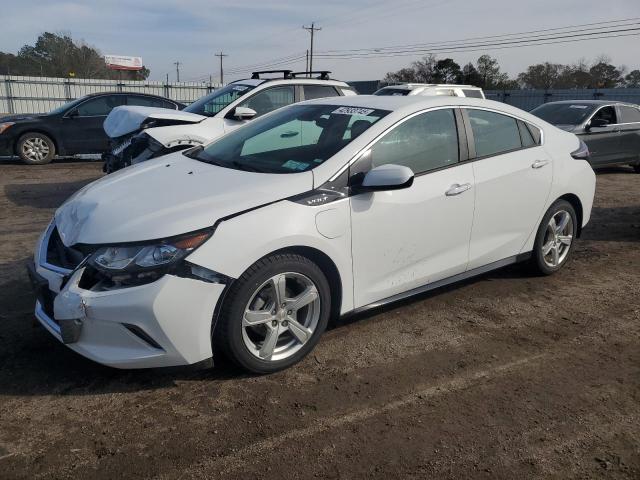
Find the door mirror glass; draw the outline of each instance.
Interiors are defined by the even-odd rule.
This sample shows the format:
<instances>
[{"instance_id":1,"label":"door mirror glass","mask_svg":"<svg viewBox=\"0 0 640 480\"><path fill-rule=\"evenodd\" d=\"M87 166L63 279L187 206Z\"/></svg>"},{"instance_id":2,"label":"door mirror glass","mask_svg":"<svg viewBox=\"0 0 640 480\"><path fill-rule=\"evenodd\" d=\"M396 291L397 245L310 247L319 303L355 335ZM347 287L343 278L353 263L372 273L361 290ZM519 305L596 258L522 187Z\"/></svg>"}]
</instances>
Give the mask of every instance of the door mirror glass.
<instances>
[{"instance_id":1,"label":"door mirror glass","mask_svg":"<svg viewBox=\"0 0 640 480\"><path fill-rule=\"evenodd\" d=\"M239 106L235 108L233 116L238 120L248 120L256 116L257 112L251 108Z\"/></svg>"},{"instance_id":2,"label":"door mirror glass","mask_svg":"<svg viewBox=\"0 0 640 480\"><path fill-rule=\"evenodd\" d=\"M371 170L365 175L360 188L369 191L381 191L407 188L412 185L414 178L414 173L409 167L393 164L385 164Z\"/></svg>"}]
</instances>

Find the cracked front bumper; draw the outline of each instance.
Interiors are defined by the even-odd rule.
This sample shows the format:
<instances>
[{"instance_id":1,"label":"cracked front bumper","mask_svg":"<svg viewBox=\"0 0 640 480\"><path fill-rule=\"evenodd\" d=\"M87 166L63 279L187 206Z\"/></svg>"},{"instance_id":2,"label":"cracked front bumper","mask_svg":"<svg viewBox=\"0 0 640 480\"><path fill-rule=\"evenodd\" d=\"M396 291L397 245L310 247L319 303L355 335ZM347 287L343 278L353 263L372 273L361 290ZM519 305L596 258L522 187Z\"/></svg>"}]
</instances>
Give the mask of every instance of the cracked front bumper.
<instances>
[{"instance_id":1,"label":"cracked front bumper","mask_svg":"<svg viewBox=\"0 0 640 480\"><path fill-rule=\"evenodd\" d=\"M37 252L35 262L29 270L30 277L38 298L35 307L35 316L47 331L74 351L101 364L119 368L143 368L186 365L197 363L212 358L211 337L213 316L217 303L222 296L225 285L169 275L165 275L153 283L138 286L102 291L94 291L81 288L79 283L85 268L80 268L74 272L53 271L40 264Z\"/></svg>"}]
</instances>

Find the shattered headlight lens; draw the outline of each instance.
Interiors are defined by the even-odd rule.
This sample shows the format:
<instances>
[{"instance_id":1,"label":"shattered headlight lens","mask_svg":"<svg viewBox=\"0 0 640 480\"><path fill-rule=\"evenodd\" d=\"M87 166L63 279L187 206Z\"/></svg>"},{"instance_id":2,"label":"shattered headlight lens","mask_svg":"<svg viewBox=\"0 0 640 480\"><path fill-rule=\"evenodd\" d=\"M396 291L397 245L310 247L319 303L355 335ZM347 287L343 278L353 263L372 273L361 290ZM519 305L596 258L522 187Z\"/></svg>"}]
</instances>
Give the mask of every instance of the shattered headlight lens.
<instances>
[{"instance_id":1,"label":"shattered headlight lens","mask_svg":"<svg viewBox=\"0 0 640 480\"><path fill-rule=\"evenodd\" d=\"M210 232L200 232L183 236L170 240L160 241L154 244L111 246L101 247L89 258L89 263L99 270L109 272L126 272L144 270L150 270L162 267L167 267L182 259L206 241L210 236Z\"/></svg>"}]
</instances>

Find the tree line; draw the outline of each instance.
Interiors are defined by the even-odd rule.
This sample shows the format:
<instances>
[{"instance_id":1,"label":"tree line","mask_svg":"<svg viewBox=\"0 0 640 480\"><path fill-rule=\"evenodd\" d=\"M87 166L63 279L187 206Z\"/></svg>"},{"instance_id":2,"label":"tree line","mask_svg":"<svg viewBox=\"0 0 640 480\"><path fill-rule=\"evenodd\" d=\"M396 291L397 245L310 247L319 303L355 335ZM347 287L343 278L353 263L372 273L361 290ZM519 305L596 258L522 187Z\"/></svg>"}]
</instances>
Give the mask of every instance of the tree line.
<instances>
[{"instance_id":1,"label":"tree line","mask_svg":"<svg viewBox=\"0 0 640 480\"><path fill-rule=\"evenodd\" d=\"M73 40L70 35L45 32L39 36L34 45L24 45L16 54L0 52L0 75L40 76L53 77L72 77L98 79L143 80L149 77L150 71L145 67L139 71L115 71L108 68L100 51L84 42Z\"/></svg>"},{"instance_id":2,"label":"tree line","mask_svg":"<svg viewBox=\"0 0 640 480\"><path fill-rule=\"evenodd\" d=\"M581 60L573 64L559 64L546 62L529 66L525 71L513 78L501 70L498 60L488 55L481 55L475 63L470 62L462 67L451 58L438 59L435 55L427 55L422 59L413 63L408 67L389 73L384 77L383 82L388 84L402 82L427 83L448 83L469 84L487 89L534 89L609 88L621 87L636 88L640 87L640 70L636 69L628 72L626 67L613 65L608 57L604 56L599 57L592 62Z\"/></svg>"}]
</instances>

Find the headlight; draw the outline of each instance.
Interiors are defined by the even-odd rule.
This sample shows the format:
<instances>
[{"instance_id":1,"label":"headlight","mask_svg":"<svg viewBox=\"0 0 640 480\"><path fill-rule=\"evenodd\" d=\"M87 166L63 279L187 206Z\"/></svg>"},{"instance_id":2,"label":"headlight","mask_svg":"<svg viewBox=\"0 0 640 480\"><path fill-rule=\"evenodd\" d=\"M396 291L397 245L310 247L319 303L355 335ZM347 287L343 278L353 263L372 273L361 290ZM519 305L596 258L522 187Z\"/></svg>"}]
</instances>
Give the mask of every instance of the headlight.
<instances>
[{"instance_id":1,"label":"headlight","mask_svg":"<svg viewBox=\"0 0 640 480\"><path fill-rule=\"evenodd\" d=\"M2 122L4 123L0 123L0 134L4 133L5 131L13 125L16 123L14 122Z\"/></svg>"},{"instance_id":2,"label":"headlight","mask_svg":"<svg viewBox=\"0 0 640 480\"><path fill-rule=\"evenodd\" d=\"M158 242L153 244L111 246L102 247L91 255L89 262L95 268L105 273L116 274L155 270L160 268L169 267L185 257L207 240L210 236L211 232L200 232Z\"/></svg>"}]
</instances>

